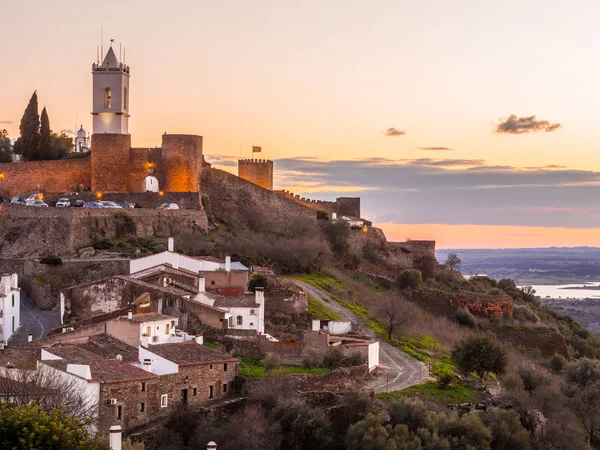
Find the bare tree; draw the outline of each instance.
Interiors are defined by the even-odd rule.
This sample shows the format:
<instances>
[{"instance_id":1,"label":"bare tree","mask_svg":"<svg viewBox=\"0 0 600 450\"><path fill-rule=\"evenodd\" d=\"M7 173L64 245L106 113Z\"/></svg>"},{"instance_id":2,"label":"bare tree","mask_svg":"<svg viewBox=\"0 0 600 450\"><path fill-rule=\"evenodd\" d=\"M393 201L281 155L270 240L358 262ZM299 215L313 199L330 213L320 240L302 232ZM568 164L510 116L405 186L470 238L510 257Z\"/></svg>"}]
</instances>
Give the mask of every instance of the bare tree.
<instances>
[{"instance_id":1,"label":"bare tree","mask_svg":"<svg viewBox=\"0 0 600 450\"><path fill-rule=\"evenodd\" d=\"M414 308L403 296L398 293L392 293L383 296L378 303L378 314L384 323L388 337L391 340L393 334L396 329L408 321L411 320L414 315Z\"/></svg>"},{"instance_id":2,"label":"bare tree","mask_svg":"<svg viewBox=\"0 0 600 450\"><path fill-rule=\"evenodd\" d=\"M449 253L445 262L445 264L449 266L452 270L460 270L460 267L462 262L461 260L456 253Z\"/></svg>"},{"instance_id":3,"label":"bare tree","mask_svg":"<svg viewBox=\"0 0 600 450\"><path fill-rule=\"evenodd\" d=\"M0 401L5 401L14 406L22 406L34 403L42 410L46 411L61 408L69 415L80 420L85 423L92 424L97 418L97 404L90 399L86 398L85 389L86 384L77 378L40 363L37 370L25 370L14 368L0 370Z\"/></svg>"}]
</instances>

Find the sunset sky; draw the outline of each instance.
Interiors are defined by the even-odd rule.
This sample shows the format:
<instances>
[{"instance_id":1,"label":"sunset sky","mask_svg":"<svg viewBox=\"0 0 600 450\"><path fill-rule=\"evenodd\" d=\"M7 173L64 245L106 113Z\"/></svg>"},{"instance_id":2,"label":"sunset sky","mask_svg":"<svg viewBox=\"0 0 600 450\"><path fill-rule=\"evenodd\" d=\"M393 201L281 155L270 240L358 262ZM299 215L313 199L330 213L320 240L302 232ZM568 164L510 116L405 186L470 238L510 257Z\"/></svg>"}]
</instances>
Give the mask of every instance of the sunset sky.
<instances>
[{"instance_id":1,"label":"sunset sky","mask_svg":"<svg viewBox=\"0 0 600 450\"><path fill-rule=\"evenodd\" d=\"M371 1L171 1L54 1L23 0L2 5L0 90L0 126L17 138L19 121L32 92L37 89L40 107L47 106L53 130L73 130L80 124L91 129L91 71L103 26L105 52L112 37L118 55L120 42L126 49L126 63L131 66L130 104L131 108L130 130L134 147L159 146L162 132L204 135L206 158L220 168L234 170L238 156L249 157L252 144L263 146L261 157L275 159L276 186L313 198L332 199L338 196L361 196L363 215L383 227L390 240L437 239L439 248L567 246L580 245L600 246L600 155L597 148L600 141L600 36L597 32L600 4L596 1L537 0Z\"/></svg>"}]
</instances>

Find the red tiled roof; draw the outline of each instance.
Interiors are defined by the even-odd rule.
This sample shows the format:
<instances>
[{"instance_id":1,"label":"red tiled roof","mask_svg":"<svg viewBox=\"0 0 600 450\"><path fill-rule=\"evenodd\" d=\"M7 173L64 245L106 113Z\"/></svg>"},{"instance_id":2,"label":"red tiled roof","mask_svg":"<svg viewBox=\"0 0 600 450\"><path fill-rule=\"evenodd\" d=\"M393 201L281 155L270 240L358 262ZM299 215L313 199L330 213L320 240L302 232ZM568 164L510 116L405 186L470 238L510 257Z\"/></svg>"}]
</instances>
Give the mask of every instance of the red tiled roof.
<instances>
[{"instance_id":1,"label":"red tiled roof","mask_svg":"<svg viewBox=\"0 0 600 450\"><path fill-rule=\"evenodd\" d=\"M207 347L194 342L186 342L184 343L177 343L154 345L149 346L148 350L153 353L177 364L182 366L222 362L236 362L237 360L231 356L218 350Z\"/></svg>"},{"instance_id":2,"label":"red tiled roof","mask_svg":"<svg viewBox=\"0 0 600 450\"><path fill-rule=\"evenodd\" d=\"M224 296L216 294L209 293L206 295L215 300L214 301L214 306L219 308L240 307L255 308L259 308L260 306L256 301L255 295L231 296Z\"/></svg>"},{"instance_id":3,"label":"red tiled roof","mask_svg":"<svg viewBox=\"0 0 600 450\"><path fill-rule=\"evenodd\" d=\"M177 319L175 317L162 314L158 313L150 312L152 313L142 313L133 315L131 321L139 323L159 321L173 320ZM122 316L118 318L121 320L130 320L126 316Z\"/></svg>"}]
</instances>

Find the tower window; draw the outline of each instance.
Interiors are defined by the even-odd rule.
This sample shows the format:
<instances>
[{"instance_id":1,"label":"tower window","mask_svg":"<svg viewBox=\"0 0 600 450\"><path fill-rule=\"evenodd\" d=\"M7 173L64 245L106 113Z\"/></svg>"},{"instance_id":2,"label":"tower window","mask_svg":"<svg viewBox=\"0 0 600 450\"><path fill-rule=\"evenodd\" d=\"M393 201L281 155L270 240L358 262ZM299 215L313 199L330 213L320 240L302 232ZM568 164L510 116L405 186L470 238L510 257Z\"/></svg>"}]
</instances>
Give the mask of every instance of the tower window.
<instances>
[{"instance_id":1,"label":"tower window","mask_svg":"<svg viewBox=\"0 0 600 450\"><path fill-rule=\"evenodd\" d=\"M111 101L111 91L110 87L106 87L104 91L104 107L110 109L111 107L112 102Z\"/></svg>"},{"instance_id":2,"label":"tower window","mask_svg":"<svg viewBox=\"0 0 600 450\"><path fill-rule=\"evenodd\" d=\"M123 97L124 109L127 110L128 104L128 92L127 87L124 87L124 93Z\"/></svg>"}]
</instances>

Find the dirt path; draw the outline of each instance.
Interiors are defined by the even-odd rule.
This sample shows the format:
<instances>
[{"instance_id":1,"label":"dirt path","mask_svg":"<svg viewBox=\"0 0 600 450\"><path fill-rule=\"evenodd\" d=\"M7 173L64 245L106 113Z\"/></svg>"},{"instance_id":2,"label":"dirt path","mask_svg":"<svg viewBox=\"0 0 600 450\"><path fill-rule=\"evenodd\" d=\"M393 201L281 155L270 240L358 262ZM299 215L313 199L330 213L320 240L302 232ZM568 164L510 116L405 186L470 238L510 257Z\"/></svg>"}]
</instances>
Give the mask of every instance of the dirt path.
<instances>
[{"instance_id":1,"label":"dirt path","mask_svg":"<svg viewBox=\"0 0 600 450\"><path fill-rule=\"evenodd\" d=\"M320 289L316 288L309 284L301 281L295 281L295 284L304 290L311 296L325 305L343 320L351 321L354 328L363 332L379 342L380 348L380 368L383 375L370 381L366 387L377 392L382 392L400 390L413 385L421 383L429 374L426 364L411 357L385 341L379 339L374 332L365 324L364 320L351 311L341 305Z\"/></svg>"}]
</instances>

